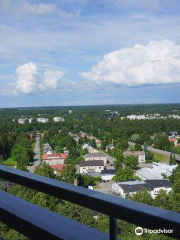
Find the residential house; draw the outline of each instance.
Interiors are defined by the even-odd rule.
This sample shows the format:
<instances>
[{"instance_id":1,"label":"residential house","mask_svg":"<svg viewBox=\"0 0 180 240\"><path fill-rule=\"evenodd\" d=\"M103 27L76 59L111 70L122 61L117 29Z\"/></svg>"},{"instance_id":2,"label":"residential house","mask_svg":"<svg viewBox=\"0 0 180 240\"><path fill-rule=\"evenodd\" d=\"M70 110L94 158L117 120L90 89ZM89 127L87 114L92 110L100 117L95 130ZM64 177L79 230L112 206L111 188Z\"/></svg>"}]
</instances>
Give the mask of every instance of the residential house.
<instances>
[{"instance_id":1,"label":"residential house","mask_svg":"<svg viewBox=\"0 0 180 240\"><path fill-rule=\"evenodd\" d=\"M57 174L63 171L63 169L67 167L67 164L58 164L54 165L49 165L53 170L55 175L56 174Z\"/></svg>"},{"instance_id":2,"label":"residential house","mask_svg":"<svg viewBox=\"0 0 180 240\"><path fill-rule=\"evenodd\" d=\"M79 172L80 174L94 172L102 172L100 171L104 170L104 161L102 160L92 160L90 161L80 161L79 164Z\"/></svg>"},{"instance_id":3,"label":"residential house","mask_svg":"<svg viewBox=\"0 0 180 240\"><path fill-rule=\"evenodd\" d=\"M172 189L172 183L170 181L166 180L147 180L144 182L152 188L151 193L152 198L155 198L161 189L162 190L166 191L166 193L169 193Z\"/></svg>"},{"instance_id":4,"label":"residential house","mask_svg":"<svg viewBox=\"0 0 180 240\"><path fill-rule=\"evenodd\" d=\"M51 165L55 165L64 164L65 161L67 157L67 155L63 153L64 154L43 154L42 158L43 162L45 162L47 164Z\"/></svg>"},{"instance_id":5,"label":"residential house","mask_svg":"<svg viewBox=\"0 0 180 240\"><path fill-rule=\"evenodd\" d=\"M107 155L101 152L96 152L98 153L94 152L96 153L89 153L85 155L85 161L103 160L104 164L105 167L107 164Z\"/></svg>"},{"instance_id":6,"label":"residential house","mask_svg":"<svg viewBox=\"0 0 180 240\"><path fill-rule=\"evenodd\" d=\"M113 183L112 186L112 192L115 194L119 195L123 198L125 198L128 196L132 196L143 189L148 191L153 199L156 197L160 190L164 190L165 191L168 193L172 190L172 183L167 180L163 180L155 179L154 180L138 181L117 182Z\"/></svg>"},{"instance_id":7,"label":"residential house","mask_svg":"<svg viewBox=\"0 0 180 240\"><path fill-rule=\"evenodd\" d=\"M145 152L143 151L126 151L122 153L124 154L122 155L127 156L133 156L137 157L138 161L138 163L145 163Z\"/></svg>"}]
</instances>

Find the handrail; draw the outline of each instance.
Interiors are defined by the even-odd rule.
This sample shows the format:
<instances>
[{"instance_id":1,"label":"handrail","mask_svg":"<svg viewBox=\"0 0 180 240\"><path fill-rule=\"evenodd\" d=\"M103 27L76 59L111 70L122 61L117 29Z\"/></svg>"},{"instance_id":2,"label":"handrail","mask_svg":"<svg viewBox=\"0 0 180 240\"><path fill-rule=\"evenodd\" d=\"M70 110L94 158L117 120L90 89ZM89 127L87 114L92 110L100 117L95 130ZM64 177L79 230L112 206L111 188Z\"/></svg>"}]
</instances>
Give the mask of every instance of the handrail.
<instances>
[{"instance_id":1,"label":"handrail","mask_svg":"<svg viewBox=\"0 0 180 240\"><path fill-rule=\"evenodd\" d=\"M39 239L48 240L85 240L108 240L108 235L104 233L85 225L61 215L34 204L12 195L5 192L0 191L0 221L2 221L10 227L15 229L29 238L35 240L41 240Z\"/></svg>"},{"instance_id":2,"label":"handrail","mask_svg":"<svg viewBox=\"0 0 180 240\"><path fill-rule=\"evenodd\" d=\"M112 218L117 218L137 225L143 227L151 229L172 229L173 233L170 235L171 237L180 238L180 214L155 207L125 199L94 191L63 182L55 180L45 177L18 170L8 167L0 165L0 178L2 178L19 184L42 192L77 204L97 211L106 214Z\"/></svg>"}]
</instances>

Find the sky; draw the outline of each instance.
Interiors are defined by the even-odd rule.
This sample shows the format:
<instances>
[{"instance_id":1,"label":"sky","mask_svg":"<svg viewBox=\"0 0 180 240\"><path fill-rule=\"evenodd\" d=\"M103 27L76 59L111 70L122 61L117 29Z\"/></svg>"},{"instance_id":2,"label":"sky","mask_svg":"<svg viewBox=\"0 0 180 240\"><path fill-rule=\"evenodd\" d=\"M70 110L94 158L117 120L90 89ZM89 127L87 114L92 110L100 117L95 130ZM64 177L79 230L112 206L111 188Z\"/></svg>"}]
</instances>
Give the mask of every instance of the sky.
<instances>
[{"instance_id":1,"label":"sky","mask_svg":"<svg viewBox=\"0 0 180 240\"><path fill-rule=\"evenodd\" d=\"M174 0L46 0L0 0L0 108L15 107L94 105L113 104L180 103L180 0Z\"/></svg>"}]
</instances>

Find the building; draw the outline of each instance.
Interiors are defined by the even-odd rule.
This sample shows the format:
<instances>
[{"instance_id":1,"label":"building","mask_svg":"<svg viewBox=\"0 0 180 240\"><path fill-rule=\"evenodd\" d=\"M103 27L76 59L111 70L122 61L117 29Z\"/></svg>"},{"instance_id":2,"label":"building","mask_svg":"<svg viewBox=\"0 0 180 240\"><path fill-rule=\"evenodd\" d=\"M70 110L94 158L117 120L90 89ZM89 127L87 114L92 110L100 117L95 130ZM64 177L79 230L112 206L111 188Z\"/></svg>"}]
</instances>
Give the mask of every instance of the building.
<instances>
[{"instance_id":1,"label":"building","mask_svg":"<svg viewBox=\"0 0 180 240\"><path fill-rule=\"evenodd\" d=\"M112 180L116 173L116 170L108 169L109 170L104 169L106 170L102 170L101 174L101 178L103 182L108 182Z\"/></svg>"},{"instance_id":2,"label":"building","mask_svg":"<svg viewBox=\"0 0 180 240\"><path fill-rule=\"evenodd\" d=\"M64 122L66 120L64 118L60 117L54 117L53 120L55 122Z\"/></svg>"},{"instance_id":3,"label":"building","mask_svg":"<svg viewBox=\"0 0 180 240\"><path fill-rule=\"evenodd\" d=\"M121 196L122 198L126 198L127 194L129 196L132 196L138 192L143 189L145 189L149 191L152 189L146 185L145 182L141 181L128 181L126 182L116 182L112 184L112 192L117 195Z\"/></svg>"},{"instance_id":4,"label":"building","mask_svg":"<svg viewBox=\"0 0 180 240\"><path fill-rule=\"evenodd\" d=\"M172 174L173 170L178 166L176 165L171 165L171 166L164 163L159 163L153 162L153 164L152 168L143 168L136 171L135 175L139 177L140 179L145 180L155 180L160 179L158 180L165 178L163 177L168 177Z\"/></svg>"},{"instance_id":5,"label":"building","mask_svg":"<svg viewBox=\"0 0 180 240\"><path fill-rule=\"evenodd\" d=\"M69 112L67 113L72 114L73 111L71 109L67 111Z\"/></svg>"},{"instance_id":6,"label":"building","mask_svg":"<svg viewBox=\"0 0 180 240\"><path fill-rule=\"evenodd\" d=\"M32 123L33 119L34 118L29 118L28 122L29 120L29 123Z\"/></svg>"},{"instance_id":7,"label":"building","mask_svg":"<svg viewBox=\"0 0 180 240\"><path fill-rule=\"evenodd\" d=\"M104 170L104 161L102 160L93 160L89 161L80 161L79 164L79 172L80 174L84 173L97 172L102 172L100 171Z\"/></svg>"},{"instance_id":8,"label":"building","mask_svg":"<svg viewBox=\"0 0 180 240\"><path fill-rule=\"evenodd\" d=\"M53 170L55 175L56 174L57 174L63 171L63 169L67 167L67 164L59 164L55 165L49 165Z\"/></svg>"},{"instance_id":9,"label":"building","mask_svg":"<svg viewBox=\"0 0 180 240\"><path fill-rule=\"evenodd\" d=\"M126 151L122 153L124 154L122 155L127 156L133 156L137 157L138 161L138 163L145 163L145 152L143 151Z\"/></svg>"},{"instance_id":10,"label":"building","mask_svg":"<svg viewBox=\"0 0 180 240\"><path fill-rule=\"evenodd\" d=\"M172 189L172 183L170 181L166 180L147 180L145 181L147 185L148 185L152 188L151 193L152 198L155 198L161 189L162 190L163 190L167 192L168 194Z\"/></svg>"},{"instance_id":11,"label":"building","mask_svg":"<svg viewBox=\"0 0 180 240\"><path fill-rule=\"evenodd\" d=\"M65 161L67 157L67 155L63 153L64 154L43 154L42 158L43 162L45 162L47 164L51 165L55 165L64 164Z\"/></svg>"},{"instance_id":12,"label":"building","mask_svg":"<svg viewBox=\"0 0 180 240\"><path fill-rule=\"evenodd\" d=\"M157 180L136 181L118 182L113 183L112 186L112 192L117 195L122 196L120 197L125 198L128 196L132 196L143 189L148 191L153 199L155 198L160 191L161 190L163 190L167 192L168 194L172 189L172 183L167 180L161 180L155 179Z\"/></svg>"},{"instance_id":13,"label":"building","mask_svg":"<svg viewBox=\"0 0 180 240\"><path fill-rule=\"evenodd\" d=\"M95 161L99 160L103 160L104 164L104 166L107 165L107 155L101 152L96 152L92 153L89 153L85 155L85 161L90 161L97 160Z\"/></svg>"},{"instance_id":14,"label":"building","mask_svg":"<svg viewBox=\"0 0 180 240\"><path fill-rule=\"evenodd\" d=\"M26 122L26 118L21 118L19 119L18 120L19 125L20 124L24 124Z\"/></svg>"},{"instance_id":15,"label":"building","mask_svg":"<svg viewBox=\"0 0 180 240\"><path fill-rule=\"evenodd\" d=\"M44 118L37 118L37 122L41 123L45 123L48 122L48 119Z\"/></svg>"}]
</instances>

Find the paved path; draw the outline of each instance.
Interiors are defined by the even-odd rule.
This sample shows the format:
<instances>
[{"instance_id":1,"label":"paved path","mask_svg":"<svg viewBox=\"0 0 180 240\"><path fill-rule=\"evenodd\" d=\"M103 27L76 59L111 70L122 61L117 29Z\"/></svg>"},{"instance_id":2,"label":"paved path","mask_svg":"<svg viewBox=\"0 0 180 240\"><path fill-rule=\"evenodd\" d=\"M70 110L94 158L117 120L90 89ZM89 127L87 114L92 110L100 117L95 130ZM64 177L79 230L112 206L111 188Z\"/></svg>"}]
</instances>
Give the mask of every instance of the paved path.
<instances>
[{"instance_id":1,"label":"paved path","mask_svg":"<svg viewBox=\"0 0 180 240\"><path fill-rule=\"evenodd\" d=\"M171 153L172 152L164 151L159 149L153 148L148 146L147 149L149 151L150 151L161 154L165 156L166 156L170 157ZM176 154L176 158L179 162L180 160L180 155ZM131 146L135 145L135 143L129 142L130 147ZM144 147L142 144L142 149Z\"/></svg>"},{"instance_id":2,"label":"paved path","mask_svg":"<svg viewBox=\"0 0 180 240\"><path fill-rule=\"evenodd\" d=\"M34 158L33 165L28 167L27 168L29 172L33 173L35 169L35 167L39 166L41 162L40 159L40 151L39 140L39 136L36 136L35 146L34 151Z\"/></svg>"}]
</instances>

